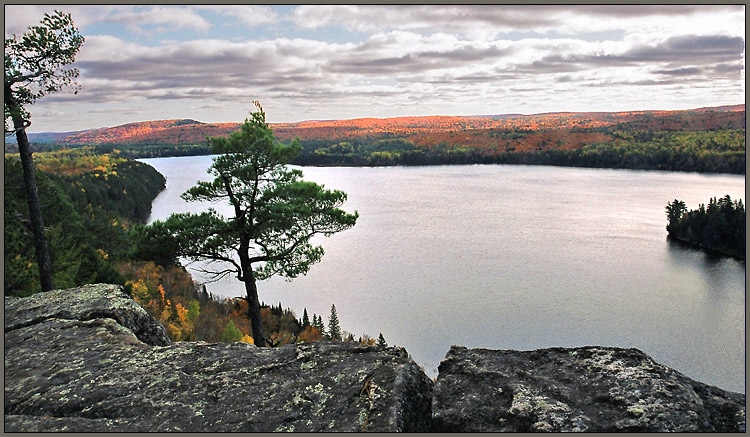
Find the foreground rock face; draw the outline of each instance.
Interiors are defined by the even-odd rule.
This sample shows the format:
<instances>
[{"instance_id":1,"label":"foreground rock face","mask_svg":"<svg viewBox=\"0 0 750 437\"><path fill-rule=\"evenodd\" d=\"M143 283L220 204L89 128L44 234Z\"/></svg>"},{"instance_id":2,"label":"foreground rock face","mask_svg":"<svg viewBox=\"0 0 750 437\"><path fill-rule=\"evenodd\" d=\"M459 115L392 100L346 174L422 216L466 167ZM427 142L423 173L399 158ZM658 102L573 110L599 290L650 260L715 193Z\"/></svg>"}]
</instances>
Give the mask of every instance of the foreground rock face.
<instances>
[{"instance_id":1,"label":"foreground rock face","mask_svg":"<svg viewBox=\"0 0 750 437\"><path fill-rule=\"evenodd\" d=\"M24 298L5 298L5 333L21 328L34 325L52 319L59 319L83 321L99 319L112 319L118 324L130 331L140 340L149 345L165 345L171 342L164 327L144 309L129 297L117 286L102 284L93 284L76 288L61 290L54 290Z\"/></svg>"},{"instance_id":2,"label":"foreground rock face","mask_svg":"<svg viewBox=\"0 0 750 437\"><path fill-rule=\"evenodd\" d=\"M386 348L343 342L323 342L268 349L245 344L171 343L162 325L116 286L100 284L5 300L5 431L128 432L163 431L228 432L303 431L695 431L745 431L745 396L702 384L655 362L639 350L597 347L547 349L523 352L452 347L440 367L436 386L401 348Z\"/></svg>"},{"instance_id":3,"label":"foreground rock face","mask_svg":"<svg viewBox=\"0 0 750 437\"><path fill-rule=\"evenodd\" d=\"M5 431L134 431L344 431L414 431L429 429L432 383L402 349L333 342L265 349L242 343L212 344L201 342L170 343L163 328L116 286L96 285L37 295L31 298L6 300L5 313Z\"/></svg>"},{"instance_id":4,"label":"foreground rock face","mask_svg":"<svg viewBox=\"0 0 750 437\"><path fill-rule=\"evenodd\" d=\"M500 431L520 432L537 431L676 431L680 432L701 431L735 432L745 430L745 396L700 383L656 362L639 350L595 347L557 348L529 351L470 349L453 346L439 367L439 376L434 390L433 411L436 429L447 431L495 432Z\"/></svg>"}]
</instances>

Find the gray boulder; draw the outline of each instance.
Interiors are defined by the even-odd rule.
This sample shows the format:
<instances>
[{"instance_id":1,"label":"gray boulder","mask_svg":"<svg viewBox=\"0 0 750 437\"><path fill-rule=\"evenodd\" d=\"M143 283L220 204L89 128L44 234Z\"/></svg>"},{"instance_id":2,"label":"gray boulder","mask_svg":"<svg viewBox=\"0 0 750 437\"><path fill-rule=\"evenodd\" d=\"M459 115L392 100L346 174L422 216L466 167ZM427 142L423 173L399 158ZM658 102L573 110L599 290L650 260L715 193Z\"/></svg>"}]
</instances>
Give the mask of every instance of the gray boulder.
<instances>
[{"instance_id":1,"label":"gray boulder","mask_svg":"<svg viewBox=\"0 0 750 437\"><path fill-rule=\"evenodd\" d=\"M439 375L434 389L433 412L436 428L440 430L469 432L590 431L606 432L619 431L736 432L745 430L745 396L695 381L668 367L658 364L640 350L600 347L556 348L525 351L473 349L453 346L439 367Z\"/></svg>"},{"instance_id":2,"label":"gray boulder","mask_svg":"<svg viewBox=\"0 0 750 437\"><path fill-rule=\"evenodd\" d=\"M402 348L386 348L341 342L326 342L286 346L274 349L260 348L242 343L210 344L203 342L167 343L154 323L142 320L141 311L117 286L92 286L37 295L30 298L5 300L5 431L58 431L77 432L100 431L211 431L417 431L429 428L432 383Z\"/></svg>"},{"instance_id":3,"label":"gray boulder","mask_svg":"<svg viewBox=\"0 0 750 437\"><path fill-rule=\"evenodd\" d=\"M108 284L91 284L76 288L54 290L24 298L6 298L4 326L6 332L54 318L83 321L97 319L110 318L129 330L139 339L148 345L167 345L171 342L164 327L132 299L127 296L119 286Z\"/></svg>"},{"instance_id":4,"label":"gray boulder","mask_svg":"<svg viewBox=\"0 0 750 437\"><path fill-rule=\"evenodd\" d=\"M452 347L440 367L436 386L403 349L334 342L293 345L270 349L240 343L170 342L162 325L116 286L100 284L5 300L5 431L124 432L167 431L228 432L303 431L427 431L745 431L745 396L702 384L656 362L639 350L597 347L543 349L523 352Z\"/></svg>"}]
</instances>

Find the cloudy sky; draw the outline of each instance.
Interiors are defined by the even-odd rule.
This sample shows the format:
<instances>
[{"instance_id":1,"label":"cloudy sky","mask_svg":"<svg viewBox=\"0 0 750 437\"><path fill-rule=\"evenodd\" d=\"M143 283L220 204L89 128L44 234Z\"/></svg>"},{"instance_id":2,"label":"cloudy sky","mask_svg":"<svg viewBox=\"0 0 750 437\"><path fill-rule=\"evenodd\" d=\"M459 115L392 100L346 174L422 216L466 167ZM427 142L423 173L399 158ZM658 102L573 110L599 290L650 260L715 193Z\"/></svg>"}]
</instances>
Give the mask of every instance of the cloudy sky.
<instances>
[{"instance_id":1,"label":"cloudy sky","mask_svg":"<svg viewBox=\"0 0 750 437\"><path fill-rule=\"evenodd\" d=\"M651 109L680 109L744 103L745 6L520 6L500 5L468 6L196 6L105 6L81 5L56 7L70 13L86 40L74 64L81 70L79 95L65 90L45 97L33 105L31 132L79 130L155 119L190 118L206 122L242 122L255 99L262 102L270 122L418 115L462 115L572 111L609 111ZM22 33L55 6L5 6L5 36Z\"/></svg>"}]
</instances>

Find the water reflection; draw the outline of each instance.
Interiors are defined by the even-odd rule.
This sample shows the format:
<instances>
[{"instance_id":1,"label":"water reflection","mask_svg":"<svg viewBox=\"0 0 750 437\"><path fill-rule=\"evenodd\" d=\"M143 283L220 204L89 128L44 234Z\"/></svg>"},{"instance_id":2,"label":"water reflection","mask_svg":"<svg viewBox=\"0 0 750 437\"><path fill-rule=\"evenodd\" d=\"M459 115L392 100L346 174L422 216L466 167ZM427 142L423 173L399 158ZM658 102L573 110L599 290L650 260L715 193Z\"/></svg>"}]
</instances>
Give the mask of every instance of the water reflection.
<instances>
[{"instance_id":1,"label":"water reflection","mask_svg":"<svg viewBox=\"0 0 750 437\"><path fill-rule=\"evenodd\" d=\"M669 261L673 267L691 270L696 268L700 270L707 283L712 284L709 289L716 292L734 288L741 284L744 290L744 281L746 266L744 260L738 260L734 258L704 251L686 243L666 237L665 246ZM737 281L741 277L743 281Z\"/></svg>"},{"instance_id":2,"label":"water reflection","mask_svg":"<svg viewBox=\"0 0 750 437\"><path fill-rule=\"evenodd\" d=\"M711 197L726 194L744 200L744 176L675 173L497 165L493 166L446 166L403 168L303 168L305 178L348 193L349 199L343 208L361 213L355 228L321 241L327 255L305 276L288 283L277 277L259 284L260 300L282 303L301 315L303 308L326 317L335 302L342 327L357 335L382 333L390 343L404 346L432 377L451 344L500 349L528 349L556 346L603 345L640 348L653 358L701 381L735 391L744 391L744 264L729 259L719 260L666 241L664 206L676 197L693 207ZM167 177L169 193L163 193L154 201L153 218L165 218L170 212L199 210L205 206L185 203L179 197L210 164L210 157L146 160ZM235 297L242 288L236 280L228 279L209 287L210 292Z\"/></svg>"}]
</instances>

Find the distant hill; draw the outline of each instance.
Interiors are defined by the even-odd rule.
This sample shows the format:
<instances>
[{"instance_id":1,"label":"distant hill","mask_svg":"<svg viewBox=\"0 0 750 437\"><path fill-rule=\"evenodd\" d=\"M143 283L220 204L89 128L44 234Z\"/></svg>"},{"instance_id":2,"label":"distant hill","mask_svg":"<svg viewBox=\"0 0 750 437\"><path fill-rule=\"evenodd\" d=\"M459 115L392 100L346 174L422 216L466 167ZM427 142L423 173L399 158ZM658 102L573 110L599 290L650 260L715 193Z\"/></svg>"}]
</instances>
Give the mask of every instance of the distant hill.
<instances>
[{"instance_id":1,"label":"distant hill","mask_svg":"<svg viewBox=\"0 0 750 437\"><path fill-rule=\"evenodd\" d=\"M75 131L71 132L51 132L31 133L27 133L28 138L30 142L35 143L48 144L52 144L60 142L69 137L73 135L78 134L85 131ZM16 137L14 135L10 136L6 136L5 141L9 143L17 143Z\"/></svg>"},{"instance_id":2,"label":"distant hill","mask_svg":"<svg viewBox=\"0 0 750 437\"><path fill-rule=\"evenodd\" d=\"M431 116L312 121L271 124L278 138L285 141L299 136L302 140L335 141L380 138L405 138L418 144L434 142L434 137L466 136L467 132L490 130L522 130L547 131L564 129L589 130L620 125L625 129L664 130L705 130L735 128L744 128L744 117L745 104L677 111L579 112L563 112L525 115L517 114L465 116ZM31 142L70 145L180 145L203 144L208 136L224 136L238 129L239 123L205 123L189 119L177 119L129 123L120 126L65 133L47 133L29 134Z\"/></svg>"}]
</instances>

